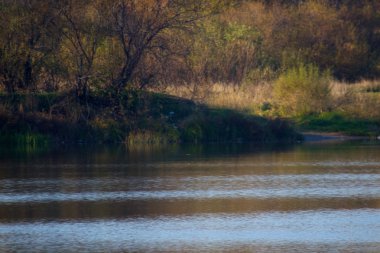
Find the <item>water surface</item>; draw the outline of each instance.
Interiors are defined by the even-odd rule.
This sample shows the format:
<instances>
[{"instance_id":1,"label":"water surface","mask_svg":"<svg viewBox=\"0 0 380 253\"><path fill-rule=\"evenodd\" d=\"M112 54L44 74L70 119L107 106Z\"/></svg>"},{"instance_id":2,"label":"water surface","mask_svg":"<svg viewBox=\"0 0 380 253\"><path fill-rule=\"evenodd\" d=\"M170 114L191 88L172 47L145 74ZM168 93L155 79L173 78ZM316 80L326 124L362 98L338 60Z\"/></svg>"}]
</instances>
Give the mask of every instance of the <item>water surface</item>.
<instances>
[{"instance_id":1,"label":"water surface","mask_svg":"<svg viewBox=\"0 0 380 253\"><path fill-rule=\"evenodd\" d=\"M0 149L0 251L11 252L105 252L207 251L230 252L380 252L380 144L375 142L354 141L356 142L312 143L289 146L258 147L253 145L219 145L130 148L122 147L72 147L34 154Z\"/></svg>"}]
</instances>

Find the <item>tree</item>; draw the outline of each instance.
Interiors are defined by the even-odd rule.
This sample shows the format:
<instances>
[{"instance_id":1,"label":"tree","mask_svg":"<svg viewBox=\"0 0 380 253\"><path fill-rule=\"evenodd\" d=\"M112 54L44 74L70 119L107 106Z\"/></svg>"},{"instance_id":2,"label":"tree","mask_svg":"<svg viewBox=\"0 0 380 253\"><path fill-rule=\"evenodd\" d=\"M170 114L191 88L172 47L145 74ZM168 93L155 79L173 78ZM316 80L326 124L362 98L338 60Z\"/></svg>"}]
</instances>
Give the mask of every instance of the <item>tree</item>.
<instances>
[{"instance_id":1,"label":"tree","mask_svg":"<svg viewBox=\"0 0 380 253\"><path fill-rule=\"evenodd\" d=\"M94 77L94 65L96 58L97 50L104 36L102 29L101 20L99 20L99 14L95 4L88 3L88 1L73 0L69 0L61 10L63 40L61 44L61 57L65 63L69 74L69 78L74 80L74 84L77 96L80 97L87 97L88 93L90 79Z\"/></svg>"},{"instance_id":2,"label":"tree","mask_svg":"<svg viewBox=\"0 0 380 253\"><path fill-rule=\"evenodd\" d=\"M167 46L171 44L166 42L168 39L168 32L175 30L186 30L196 21L215 12L227 4L229 4L233 1L220 0L214 1L205 1L157 0L119 0L114 3L109 5L108 12L103 10L103 14L109 17L108 22L109 28L112 32L111 36L116 36L121 44L123 55L123 59L116 77L111 84L119 91L127 86L128 83L133 79L137 68L145 57L153 57L157 50L162 51L171 51Z\"/></svg>"},{"instance_id":3,"label":"tree","mask_svg":"<svg viewBox=\"0 0 380 253\"><path fill-rule=\"evenodd\" d=\"M54 24L57 17L57 13L53 7L56 3L52 0L45 1L31 0L19 0L11 1L1 0L0 5L0 73L2 81L8 92L12 92L16 89L36 89L36 83L45 66L44 63L49 54L54 51L57 44L57 37L59 34L54 29Z\"/></svg>"}]
</instances>

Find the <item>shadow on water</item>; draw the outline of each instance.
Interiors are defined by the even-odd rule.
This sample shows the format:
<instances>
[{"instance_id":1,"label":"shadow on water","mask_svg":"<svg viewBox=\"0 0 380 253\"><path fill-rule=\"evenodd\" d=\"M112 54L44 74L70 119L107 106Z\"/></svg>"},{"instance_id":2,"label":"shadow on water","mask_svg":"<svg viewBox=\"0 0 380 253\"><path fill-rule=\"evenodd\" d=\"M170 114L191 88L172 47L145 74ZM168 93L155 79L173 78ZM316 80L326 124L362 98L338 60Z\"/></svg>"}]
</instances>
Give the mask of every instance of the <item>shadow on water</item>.
<instances>
[{"instance_id":1,"label":"shadow on water","mask_svg":"<svg viewBox=\"0 0 380 253\"><path fill-rule=\"evenodd\" d=\"M189 164L200 163L198 167L207 164L217 164L221 165L231 163L243 165L254 164L292 164L296 159L302 166L302 161L311 162L327 159L331 161L338 160L342 157L359 157L374 156L373 151L367 154L367 149L379 144L375 141L354 140L350 141L310 142L295 144L282 144L276 143L266 144L246 143L230 144L232 143L218 144L211 143L207 144L140 145L127 146L123 145L63 145L31 150L12 147L0 146L0 178L16 177L35 177L42 176L46 177L75 176L81 176L90 174L104 176L110 175L114 172L122 172L124 176L143 175L157 170L157 166L161 164L160 170L164 171L169 163L179 168L191 167ZM180 163L179 167L175 163Z\"/></svg>"},{"instance_id":2,"label":"shadow on water","mask_svg":"<svg viewBox=\"0 0 380 253\"><path fill-rule=\"evenodd\" d=\"M271 152L285 152L296 147L292 144L277 144L238 143L234 144L228 143L222 144L211 143L207 144L177 144L155 145L91 145L82 144L78 145L58 145L54 146L30 149L31 148L0 146L0 178L16 177L40 177L38 176L51 177L80 176L92 174L102 176L107 176L116 171L120 172L120 167L124 167L123 171L123 175L139 175L147 173L153 169L150 165L161 163L171 163L181 161L191 162L194 161L209 161L215 158L222 158L246 156Z\"/></svg>"}]
</instances>

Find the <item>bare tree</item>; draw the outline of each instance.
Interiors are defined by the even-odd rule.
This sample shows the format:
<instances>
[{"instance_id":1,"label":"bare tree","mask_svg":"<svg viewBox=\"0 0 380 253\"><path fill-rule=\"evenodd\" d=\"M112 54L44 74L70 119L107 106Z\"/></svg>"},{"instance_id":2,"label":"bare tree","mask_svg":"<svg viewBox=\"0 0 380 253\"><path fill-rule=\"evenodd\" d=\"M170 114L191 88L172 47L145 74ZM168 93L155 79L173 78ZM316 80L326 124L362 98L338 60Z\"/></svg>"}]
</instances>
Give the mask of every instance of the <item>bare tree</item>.
<instances>
[{"instance_id":1,"label":"bare tree","mask_svg":"<svg viewBox=\"0 0 380 253\"><path fill-rule=\"evenodd\" d=\"M16 88L27 89L36 89L35 85L39 75L44 67L44 63L48 55L52 53L57 45L57 41L56 37L60 34L52 30L58 14L53 9L54 1L22 0L9 1L3 0L0 3L0 73L2 81L5 85L8 92L13 92Z\"/></svg>"},{"instance_id":2,"label":"bare tree","mask_svg":"<svg viewBox=\"0 0 380 253\"><path fill-rule=\"evenodd\" d=\"M94 74L94 63L98 47L101 41L103 35L99 27L99 23L97 9L93 8L85 1L75 1L69 0L61 11L63 26L62 32L64 39L62 45L63 48L67 50L63 56L69 58L66 66L73 77L76 91L78 97L88 97L89 81Z\"/></svg>"},{"instance_id":3,"label":"bare tree","mask_svg":"<svg viewBox=\"0 0 380 253\"><path fill-rule=\"evenodd\" d=\"M119 91L126 87L133 78L136 70L143 58L151 53L156 49L161 49L168 50L168 48L164 48L165 43L161 43L165 38L167 32L175 30L185 30L196 21L214 12L231 1L202 1L160 0L117 0L111 7L106 15L109 15L109 28L113 36L116 36L121 44L123 53L123 60L116 77L111 84Z\"/></svg>"}]
</instances>

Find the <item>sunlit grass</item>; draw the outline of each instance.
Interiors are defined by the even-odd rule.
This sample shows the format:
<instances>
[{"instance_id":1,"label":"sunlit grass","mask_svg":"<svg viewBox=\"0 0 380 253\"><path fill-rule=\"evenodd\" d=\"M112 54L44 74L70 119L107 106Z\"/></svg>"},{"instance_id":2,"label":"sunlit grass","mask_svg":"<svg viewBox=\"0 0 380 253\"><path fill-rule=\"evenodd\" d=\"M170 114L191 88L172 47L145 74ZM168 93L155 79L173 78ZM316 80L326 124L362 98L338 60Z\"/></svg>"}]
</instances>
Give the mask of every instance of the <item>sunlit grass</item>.
<instances>
[{"instance_id":1,"label":"sunlit grass","mask_svg":"<svg viewBox=\"0 0 380 253\"><path fill-rule=\"evenodd\" d=\"M341 112L349 116L358 118L367 119L380 120L380 81L370 81L364 80L359 82L350 84L341 82L332 82L331 85L332 95L334 99L334 105L333 109Z\"/></svg>"},{"instance_id":2,"label":"sunlit grass","mask_svg":"<svg viewBox=\"0 0 380 253\"><path fill-rule=\"evenodd\" d=\"M168 94L184 98L193 100L211 107L232 109L242 111L250 112L258 114L262 107L271 102L272 96L272 84L268 83L264 83L253 85L237 85L225 83L213 83L211 84L205 83L194 85L195 84L184 85L171 85L167 86L161 91Z\"/></svg>"},{"instance_id":3,"label":"sunlit grass","mask_svg":"<svg viewBox=\"0 0 380 253\"><path fill-rule=\"evenodd\" d=\"M368 119L364 119L354 118L338 112L329 112L327 113L322 113L318 115L308 115L302 116L297 118L297 124L302 127L303 130L307 130L324 132L338 132L356 136L371 136L375 137L379 134L380 128L379 123L374 120Z\"/></svg>"}]
</instances>

